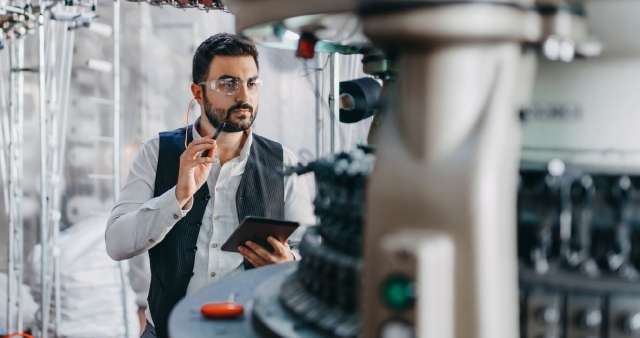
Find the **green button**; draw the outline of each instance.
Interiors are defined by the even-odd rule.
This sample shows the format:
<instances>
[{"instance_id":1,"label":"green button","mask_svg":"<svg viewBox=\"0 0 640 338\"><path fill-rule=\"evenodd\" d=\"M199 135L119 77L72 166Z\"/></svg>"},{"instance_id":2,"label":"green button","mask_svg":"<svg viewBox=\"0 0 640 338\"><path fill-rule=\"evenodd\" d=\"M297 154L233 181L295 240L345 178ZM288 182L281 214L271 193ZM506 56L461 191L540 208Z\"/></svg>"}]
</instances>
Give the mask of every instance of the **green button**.
<instances>
[{"instance_id":1,"label":"green button","mask_svg":"<svg viewBox=\"0 0 640 338\"><path fill-rule=\"evenodd\" d=\"M386 279L382 287L382 295L384 303L390 308L394 310L404 310L410 307L412 307L415 299L414 283L408 278L402 275L392 275Z\"/></svg>"}]
</instances>

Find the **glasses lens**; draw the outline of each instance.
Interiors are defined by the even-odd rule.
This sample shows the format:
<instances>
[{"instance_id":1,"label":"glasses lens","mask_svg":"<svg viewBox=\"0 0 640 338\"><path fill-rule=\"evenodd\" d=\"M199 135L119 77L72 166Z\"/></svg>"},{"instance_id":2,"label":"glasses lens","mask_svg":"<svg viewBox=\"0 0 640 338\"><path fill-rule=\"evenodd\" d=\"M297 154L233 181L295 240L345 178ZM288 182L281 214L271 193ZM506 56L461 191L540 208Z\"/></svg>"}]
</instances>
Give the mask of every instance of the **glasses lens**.
<instances>
[{"instance_id":1,"label":"glasses lens","mask_svg":"<svg viewBox=\"0 0 640 338\"><path fill-rule=\"evenodd\" d=\"M231 95L233 94L238 90L239 86L239 81L236 79L218 79L220 80L216 81L217 89L227 95Z\"/></svg>"}]
</instances>

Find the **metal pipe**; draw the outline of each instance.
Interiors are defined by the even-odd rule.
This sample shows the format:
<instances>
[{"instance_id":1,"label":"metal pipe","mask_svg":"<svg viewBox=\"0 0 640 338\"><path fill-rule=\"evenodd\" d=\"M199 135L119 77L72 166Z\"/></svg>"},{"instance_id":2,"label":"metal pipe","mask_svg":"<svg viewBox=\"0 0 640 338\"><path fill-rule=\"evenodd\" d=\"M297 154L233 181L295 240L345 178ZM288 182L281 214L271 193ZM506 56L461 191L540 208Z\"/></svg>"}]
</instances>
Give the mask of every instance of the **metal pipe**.
<instances>
[{"instance_id":1,"label":"metal pipe","mask_svg":"<svg viewBox=\"0 0 640 338\"><path fill-rule=\"evenodd\" d=\"M114 176L113 181L114 188L113 195L116 202L119 198L120 182L120 177L119 173L120 165L120 158L119 154L120 148L120 106L121 102L120 87L120 72L121 68L120 57L120 4L119 0L113 0L113 42L114 46L113 65L113 120L113 134L114 132L113 145L114 148L113 155Z\"/></svg>"},{"instance_id":2,"label":"metal pipe","mask_svg":"<svg viewBox=\"0 0 640 338\"><path fill-rule=\"evenodd\" d=\"M59 296L59 261L58 257L59 251L57 245L59 233L59 222L60 214L58 210L59 190L59 150L58 146L59 128L59 101L60 73L64 72L64 63L58 67L48 67L48 65L58 65L57 55L58 51L57 41L59 28L57 23L53 22L45 27L45 37L43 41L47 41L45 51L45 84L47 84L47 90L45 98L46 110L49 115L47 141L47 153L50 160L46 164L48 179L49 202L47 208L47 214L49 218L47 237L48 248L44 254L52 259L52 270L47 270L42 294L48 299L42 305L50 316L52 296L55 300L53 310L54 322L52 327L47 327L47 331L51 330L53 336L57 338L59 323L57 319L60 311ZM65 51L63 45L61 50Z\"/></svg>"},{"instance_id":3,"label":"metal pipe","mask_svg":"<svg viewBox=\"0 0 640 338\"><path fill-rule=\"evenodd\" d=\"M314 86L315 106L315 121L316 125L315 132L315 149L316 159L320 158L323 154L322 150L322 136L324 132L322 113L321 108L322 106L319 97L321 83L320 71L322 66L321 61L320 55L316 53L316 57L317 65L315 70L314 68L314 78L315 76Z\"/></svg>"},{"instance_id":4,"label":"metal pipe","mask_svg":"<svg viewBox=\"0 0 640 338\"><path fill-rule=\"evenodd\" d=\"M22 153L23 137L24 93L24 76L21 70L24 66L24 40L21 38L13 40L9 48L10 94L9 121L5 120L5 124L11 124L8 146L9 150L9 183L8 203L9 209L8 281L7 286L8 295L7 308L7 328L9 332L22 331L23 324L21 294L21 288L23 277L23 220L21 207L23 194L22 185L23 157Z\"/></svg>"},{"instance_id":5,"label":"metal pipe","mask_svg":"<svg viewBox=\"0 0 640 338\"><path fill-rule=\"evenodd\" d=\"M14 255L15 245L14 230L16 225L15 218L15 207L13 195L15 184L14 176L16 171L15 162L11 159L15 153L15 131L12 127L10 130L9 155L11 158L9 161L9 188L10 192L9 227L8 260L7 298L7 307L6 328L10 333L15 329L12 320L14 310L15 294L14 290L15 272L15 259ZM9 100L10 122L13 122L17 109L16 90L17 92L17 73L12 70L17 67L16 42L12 41L9 48L10 95Z\"/></svg>"},{"instance_id":6,"label":"metal pipe","mask_svg":"<svg viewBox=\"0 0 640 338\"><path fill-rule=\"evenodd\" d=\"M51 186L52 196L51 211L53 234L52 242L53 264L53 286L54 308L54 318L53 333L54 337L58 337L59 328L61 323L61 305L60 262L58 242L59 240L61 215L60 206L62 187L63 154L61 150L61 146L64 142L61 136L65 126L60 119L63 112L61 107L64 99L64 87L63 83L64 79L67 75L66 62L66 55L73 53L68 48L67 44L68 34L68 23L63 23L62 41L60 51L62 54L60 71L57 84L55 78L56 73L52 72L51 83L56 83L57 91L52 89L51 116L52 114L52 138L53 144L51 144L52 168Z\"/></svg>"},{"instance_id":7,"label":"metal pipe","mask_svg":"<svg viewBox=\"0 0 640 338\"><path fill-rule=\"evenodd\" d=\"M40 213L41 259L41 300L41 338L48 338L49 297L47 289L47 273L48 259L47 254L49 250L48 244L48 239L49 231L48 226L49 222L48 217L48 190L47 167L48 156L47 155L47 139L46 134L47 130L46 89L46 69L45 30L45 12L46 6L44 0L40 0L40 12L38 17L39 57L39 107L40 129L40 168L41 172L40 179L40 200L41 204Z\"/></svg>"},{"instance_id":8,"label":"metal pipe","mask_svg":"<svg viewBox=\"0 0 640 338\"><path fill-rule=\"evenodd\" d=\"M119 200L120 184L120 118L121 92L120 73L121 69L120 54L120 36L121 32L120 28L120 0L113 0L113 42L114 46L113 65L113 191L114 203ZM125 336L128 338L133 337L130 332L127 290L126 286L125 263L119 261L118 266L120 275L121 287L121 296L123 315L123 322L125 330Z\"/></svg>"},{"instance_id":9,"label":"metal pipe","mask_svg":"<svg viewBox=\"0 0 640 338\"><path fill-rule=\"evenodd\" d=\"M11 85L9 123L14 126L10 129L9 152L9 241L8 282L7 287L8 291L7 314L7 328L10 332L22 330L21 292L23 264L23 226L21 205L23 192L22 191L22 135L24 108L24 77L20 70L24 65L24 39L17 39L11 42L10 51L10 77Z\"/></svg>"},{"instance_id":10,"label":"metal pipe","mask_svg":"<svg viewBox=\"0 0 640 338\"><path fill-rule=\"evenodd\" d=\"M70 24L66 22L62 24L62 32L61 59L61 64L58 82L59 94L57 101L58 113L54 117L56 136L54 137L55 145L52 149L54 163L52 170L54 177L52 184L52 194L53 198L51 210L53 216L53 227L54 231L52 244L54 261L53 265L54 295L54 333L57 337L62 322L61 313L61 287L60 264L59 249L57 246L60 230L61 213L60 209L64 180L64 160L66 152L66 129L68 117L68 105L70 86L70 82L72 66L75 31L69 30Z\"/></svg>"},{"instance_id":11,"label":"metal pipe","mask_svg":"<svg viewBox=\"0 0 640 338\"><path fill-rule=\"evenodd\" d=\"M331 153L335 153L340 150L339 133L339 102L338 98L339 94L339 76L340 68L339 53L332 53L330 57L330 86L329 109L331 121L330 136L330 149Z\"/></svg>"},{"instance_id":12,"label":"metal pipe","mask_svg":"<svg viewBox=\"0 0 640 338\"><path fill-rule=\"evenodd\" d=\"M15 198L16 218L15 237L16 251L14 252L15 258L17 303L16 301L17 319L17 332L23 332L22 293L21 291L23 280L23 276L24 252L23 248L24 244L24 218L22 210L24 167L24 158L23 154L24 146L24 99L25 95L24 80L24 74L21 70L17 75L18 88L17 93L17 124L15 128L17 136L17 142L16 153L14 157L17 169L16 176L16 193ZM17 40L18 66L19 69L24 69L24 65L25 61L24 38Z\"/></svg>"},{"instance_id":13,"label":"metal pipe","mask_svg":"<svg viewBox=\"0 0 640 338\"><path fill-rule=\"evenodd\" d=\"M8 219L10 209L9 204L9 173L8 165L10 153L9 152L10 137L9 120L10 109L8 105L8 100L6 96L5 82L5 78L0 76L0 114L1 112L0 121L0 177L2 184L4 208L5 213ZM9 74L11 74L10 69L10 64L9 67ZM9 64L8 59L6 64ZM3 56L7 54L2 54Z\"/></svg>"}]
</instances>

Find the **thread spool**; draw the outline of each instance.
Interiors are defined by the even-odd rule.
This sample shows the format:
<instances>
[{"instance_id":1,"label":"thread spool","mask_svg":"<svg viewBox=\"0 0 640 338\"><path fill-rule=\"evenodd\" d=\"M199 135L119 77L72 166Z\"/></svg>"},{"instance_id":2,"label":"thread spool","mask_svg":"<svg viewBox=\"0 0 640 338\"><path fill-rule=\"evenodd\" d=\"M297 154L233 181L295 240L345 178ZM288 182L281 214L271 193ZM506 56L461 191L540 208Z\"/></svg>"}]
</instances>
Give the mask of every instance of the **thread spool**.
<instances>
[{"instance_id":1,"label":"thread spool","mask_svg":"<svg viewBox=\"0 0 640 338\"><path fill-rule=\"evenodd\" d=\"M372 78L368 77L358 79L340 82L340 121L344 123L355 123L374 115L375 111L377 107L382 87L379 82Z\"/></svg>"}]
</instances>

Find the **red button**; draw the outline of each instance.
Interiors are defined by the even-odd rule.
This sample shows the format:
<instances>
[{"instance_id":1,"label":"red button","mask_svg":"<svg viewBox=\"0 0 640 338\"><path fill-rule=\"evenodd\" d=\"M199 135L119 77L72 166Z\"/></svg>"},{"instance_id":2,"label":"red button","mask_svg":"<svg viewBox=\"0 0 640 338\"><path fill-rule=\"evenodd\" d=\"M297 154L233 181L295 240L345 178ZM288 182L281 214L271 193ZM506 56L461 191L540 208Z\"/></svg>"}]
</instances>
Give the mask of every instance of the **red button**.
<instances>
[{"instance_id":1,"label":"red button","mask_svg":"<svg viewBox=\"0 0 640 338\"><path fill-rule=\"evenodd\" d=\"M243 315L244 309L242 304L231 302L224 302L222 303L212 303L204 304L201 308L201 312L204 317L211 319L226 319L235 318Z\"/></svg>"}]
</instances>

